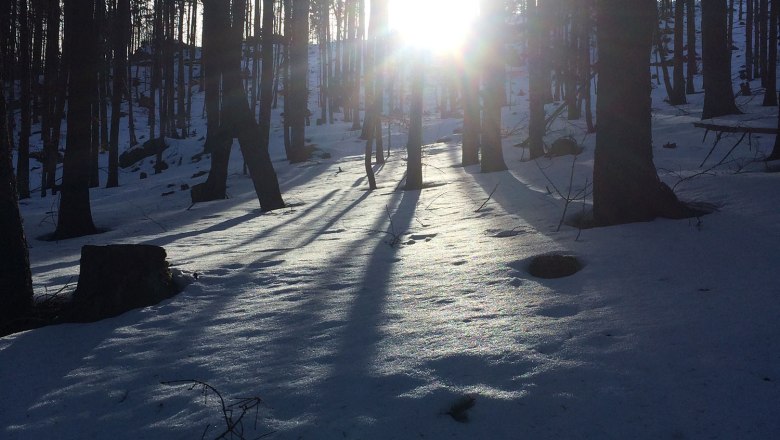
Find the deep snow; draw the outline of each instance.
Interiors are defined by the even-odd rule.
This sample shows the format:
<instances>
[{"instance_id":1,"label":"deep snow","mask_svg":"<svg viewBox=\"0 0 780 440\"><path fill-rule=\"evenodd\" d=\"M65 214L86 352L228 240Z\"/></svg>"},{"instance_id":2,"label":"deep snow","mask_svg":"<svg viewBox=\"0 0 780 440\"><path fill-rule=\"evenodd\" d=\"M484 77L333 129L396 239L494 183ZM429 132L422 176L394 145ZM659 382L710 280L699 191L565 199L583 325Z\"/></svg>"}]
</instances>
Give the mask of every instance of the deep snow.
<instances>
[{"instance_id":1,"label":"deep snow","mask_svg":"<svg viewBox=\"0 0 780 440\"><path fill-rule=\"evenodd\" d=\"M272 152L288 208L262 215L235 145L227 200L190 206L189 192L180 188L206 179L190 177L209 162L191 163L202 144L203 120L195 117L197 135L187 140L170 140L169 170L154 176L148 159L142 166L150 178L123 170L119 189L92 189L93 218L104 234L55 242L34 239L53 230L57 198L33 198L22 202L37 295L75 288L80 248L83 244L146 243L164 246L175 269L198 277L179 295L160 304L96 323L53 326L0 338L0 437L11 439L184 438L214 437L225 428L217 397L197 387L163 385L161 381L197 379L216 387L226 399L257 396L264 402L243 424L247 438L307 439L512 438L774 438L780 430L780 341L780 294L775 271L780 255L780 191L777 165L754 161L772 148L773 136L756 136L736 149L723 165L691 180L679 181L716 163L739 137L725 136L706 165L698 167L713 145L692 123L700 118L703 94L689 95L690 104L673 108L662 101L663 89L654 90L654 154L659 173L684 199L715 204L719 211L697 219L666 220L587 230L558 225L565 205L552 189L580 191L591 180L595 135L584 135L582 121L558 120L547 140L570 134L586 146L582 155L521 162L527 112L526 71L513 71L511 105L505 109L505 155L510 171L480 175L478 167L460 168L460 119L439 119L433 106L425 121L424 177L429 186L420 192L399 190L405 169L403 127L394 124L390 159L376 168L379 190L367 192L361 153L364 145L346 123L309 128L310 141L332 156L293 166L285 163L276 113ZM580 256L585 269L567 278L543 281L525 272L530 256L560 250ZM747 115L724 119L730 123L776 126L777 108L759 108L760 96L738 98ZM458 423L447 412L464 395L475 398L466 423ZM581 200L568 206L569 216L583 211ZM675 141L675 150L661 147Z\"/></svg>"}]
</instances>

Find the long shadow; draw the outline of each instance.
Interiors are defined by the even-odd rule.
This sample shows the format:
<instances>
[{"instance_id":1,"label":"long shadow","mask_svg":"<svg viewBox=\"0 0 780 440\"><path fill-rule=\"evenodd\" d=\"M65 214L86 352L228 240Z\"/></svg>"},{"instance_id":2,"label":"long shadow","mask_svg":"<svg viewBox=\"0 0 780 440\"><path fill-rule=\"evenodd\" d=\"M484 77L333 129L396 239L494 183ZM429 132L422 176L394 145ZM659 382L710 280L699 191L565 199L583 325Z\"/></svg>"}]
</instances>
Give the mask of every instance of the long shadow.
<instances>
[{"instance_id":1,"label":"long shadow","mask_svg":"<svg viewBox=\"0 0 780 440\"><path fill-rule=\"evenodd\" d=\"M394 377L376 375L374 360L378 352L378 346L383 337L380 327L387 319L385 311L388 296L392 294L390 288L393 269L399 250L398 245L391 246L386 240L380 240L366 256L362 279L358 283L344 323L336 350L332 357L332 372L328 378L328 386L343 390L344 396L340 399L349 404L358 405L370 402L378 389L386 390L396 388L399 383L406 383L406 379L399 379L397 383ZM383 218L376 224L392 229L399 233L408 229L412 223L420 196L420 191L404 191L398 205L390 219ZM378 419L383 417L381 405L371 405L363 408L351 408L355 413L367 419ZM337 278L327 282L338 282Z\"/></svg>"}]
</instances>

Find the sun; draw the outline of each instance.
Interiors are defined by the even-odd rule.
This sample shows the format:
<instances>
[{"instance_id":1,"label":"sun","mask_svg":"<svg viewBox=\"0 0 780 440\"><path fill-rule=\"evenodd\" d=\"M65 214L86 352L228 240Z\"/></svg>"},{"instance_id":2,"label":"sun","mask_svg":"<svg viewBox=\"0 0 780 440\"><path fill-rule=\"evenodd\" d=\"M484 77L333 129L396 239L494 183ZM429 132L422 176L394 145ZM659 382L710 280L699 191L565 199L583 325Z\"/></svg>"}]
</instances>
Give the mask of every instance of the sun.
<instances>
[{"instance_id":1,"label":"sun","mask_svg":"<svg viewBox=\"0 0 780 440\"><path fill-rule=\"evenodd\" d=\"M473 23L479 12L478 1L472 0L390 0L390 27L397 32L405 45L428 51L436 55L448 55L455 54L460 52Z\"/></svg>"}]
</instances>

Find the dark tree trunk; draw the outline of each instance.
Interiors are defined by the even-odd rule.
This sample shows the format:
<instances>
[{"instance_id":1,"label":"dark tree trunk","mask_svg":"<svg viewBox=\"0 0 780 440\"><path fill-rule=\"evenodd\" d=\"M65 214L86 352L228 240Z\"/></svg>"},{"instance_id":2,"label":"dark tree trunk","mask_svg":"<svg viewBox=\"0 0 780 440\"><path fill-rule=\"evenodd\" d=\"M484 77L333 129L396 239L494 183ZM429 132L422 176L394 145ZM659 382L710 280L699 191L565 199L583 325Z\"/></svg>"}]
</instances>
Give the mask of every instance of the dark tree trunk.
<instances>
[{"instance_id":1,"label":"dark tree trunk","mask_svg":"<svg viewBox=\"0 0 780 440\"><path fill-rule=\"evenodd\" d=\"M705 95L702 119L706 119L724 115L741 113L735 104L731 80L731 56L730 45L726 40L726 0L709 0L701 4L702 14L702 46L704 86Z\"/></svg>"},{"instance_id":2,"label":"dark tree trunk","mask_svg":"<svg viewBox=\"0 0 780 440\"><path fill-rule=\"evenodd\" d=\"M0 295L0 337L17 329L11 322L26 315L32 307L33 290L27 244L18 205L18 196L11 155L11 139L9 131L8 116L4 95L4 87L0 87L0 247L3 251L0 255L0 283L2 287ZM0 85L3 85L2 73L0 69Z\"/></svg>"},{"instance_id":3,"label":"dark tree trunk","mask_svg":"<svg viewBox=\"0 0 780 440\"><path fill-rule=\"evenodd\" d=\"M45 196L48 189L53 188L54 182L54 172L56 172L57 150L58 145L54 141L59 138L58 134L61 121L56 113L60 71L59 52L59 42L60 6L58 0L49 0L47 7L47 37L44 82L43 107L41 130L41 135L43 143L43 155L41 179L41 197Z\"/></svg>"},{"instance_id":4,"label":"dark tree trunk","mask_svg":"<svg viewBox=\"0 0 780 440\"><path fill-rule=\"evenodd\" d=\"M119 132L122 96L127 87L126 77L127 73L127 43L126 38L130 31L129 27L130 13L130 0L118 0L113 29L113 78L111 128L111 137L109 143L108 174L106 188L119 187L118 172L119 140Z\"/></svg>"},{"instance_id":5,"label":"dark tree trunk","mask_svg":"<svg viewBox=\"0 0 780 440\"><path fill-rule=\"evenodd\" d=\"M684 62L683 50L684 44L683 38L684 34L683 29L685 6L683 0L676 0L674 7L675 16L674 27L674 54L673 59L674 65L673 88L670 97L670 104L675 106L687 103L685 89Z\"/></svg>"},{"instance_id":6,"label":"dark tree trunk","mask_svg":"<svg viewBox=\"0 0 780 440\"><path fill-rule=\"evenodd\" d=\"M410 118L409 135L407 145L407 171L405 188L408 190L422 189L423 182L422 169L422 147L423 141L422 128L424 85L424 70L421 57L418 55L413 66L411 90Z\"/></svg>"},{"instance_id":7,"label":"dark tree trunk","mask_svg":"<svg viewBox=\"0 0 780 440\"><path fill-rule=\"evenodd\" d=\"M201 62L201 83L205 91L204 103L207 118L206 125L207 132L203 152L212 153L223 142L218 139L218 134L220 123L220 107L221 57L220 49L224 46L221 40L223 36L220 32L215 13L211 12L214 7L214 0L205 0L204 5ZM214 158L212 156L212 165Z\"/></svg>"},{"instance_id":8,"label":"dark tree trunk","mask_svg":"<svg viewBox=\"0 0 780 440\"><path fill-rule=\"evenodd\" d=\"M528 149L530 159L535 159L544 155L545 114L544 103L545 89L546 84L544 75L550 73L545 71L545 66L547 66L546 55L544 48L548 29L538 6L530 6L531 10L529 17L529 39L528 43L529 49L528 61L529 65L529 126Z\"/></svg>"},{"instance_id":9,"label":"dark tree trunk","mask_svg":"<svg viewBox=\"0 0 780 440\"><path fill-rule=\"evenodd\" d=\"M463 104L464 112L463 127L462 150L462 166L474 165L479 163L479 149L481 128L480 79L479 71L473 62L463 63ZM475 62L478 52L478 42L475 36L471 35L467 42L465 59L474 60Z\"/></svg>"},{"instance_id":10,"label":"dark tree trunk","mask_svg":"<svg viewBox=\"0 0 780 440\"><path fill-rule=\"evenodd\" d=\"M97 232L92 219L89 195L89 160L91 140L91 103L96 81L96 73L98 66L94 58L96 53L93 31L94 27L93 4L92 0L67 0L65 4L65 35L64 39L69 60L68 102L66 148L63 166L62 187L57 226L54 235L57 240L91 234Z\"/></svg>"},{"instance_id":11,"label":"dark tree trunk","mask_svg":"<svg viewBox=\"0 0 780 440\"><path fill-rule=\"evenodd\" d=\"M260 85L259 127L260 133L260 149L265 152L264 155L268 154L270 139L271 118L274 89L273 91L274 77L274 10L273 5L275 0L263 0L262 53L262 61Z\"/></svg>"},{"instance_id":12,"label":"dark tree trunk","mask_svg":"<svg viewBox=\"0 0 780 440\"><path fill-rule=\"evenodd\" d=\"M763 106L777 106L778 101L776 73L777 69L778 24L778 0L772 0L771 5L770 22L768 32L769 41L768 42L768 59L766 77L766 89L763 102Z\"/></svg>"},{"instance_id":13,"label":"dark tree trunk","mask_svg":"<svg viewBox=\"0 0 780 440\"><path fill-rule=\"evenodd\" d=\"M581 13L580 2L571 2L566 9L569 16L570 23L568 31L565 31L566 50L565 54L566 84L567 118L570 120L578 120L581 116L581 109L578 105L577 81L579 64L578 59L579 53L578 46L580 33L578 29L580 25L578 18Z\"/></svg>"},{"instance_id":14,"label":"dark tree trunk","mask_svg":"<svg viewBox=\"0 0 780 440\"><path fill-rule=\"evenodd\" d=\"M780 135L776 135L772 153L768 156L767 160L780 160ZM780 133L780 112L778 112L778 121L777 128Z\"/></svg>"},{"instance_id":15,"label":"dark tree trunk","mask_svg":"<svg viewBox=\"0 0 780 440\"><path fill-rule=\"evenodd\" d=\"M768 13L768 0L759 0L759 6L758 17L759 23L757 28L759 35L758 41L759 47L759 70L762 87L766 87L768 79L768 29L767 25Z\"/></svg>"},{"instance_id":16,"label":"dark tree trunk","mask_svg":"<svg viewBox=\"0 0 780 440\"><path fill-rule=\"evenodd\" d=\"M290 80L286 98L290 100L289 111L285 113L285 118L289 119L290 129L290 149L288 159L292 164L308 160L309 156L305 144L305 129L308 116L308 80L309 0L293 0L292 35L290 46Z\"/></svg>"},{"instance_id":17,"label":"dark tree trunk","mask_svg":"<svg viewBox=\"0 0 780 440\"><path fill-rule=\"evenodd\" d=\"M597 110L598 121L594 169L593 205L594 219L599 226L651 220L658 216L678 218L686 215L685 210L671 190L659 180L652 159L650 78L649 57L657 14L655 0L597 0L599 67Z\"/></svg>"},{"instance_id":18,"label":"dark tree trunk","mask_svg":"<svg viewBox=\"0 0 780 440\"><path fill-rule=\"evenodd\" d=\"M204 13L212 19L214 28L207 28L225 35L225 45L220 49L223 55L222 78L223 99L221 112L222 116L220 127L216 135L220 144L212 154L212 167L207 181L192 188L192 202L212 200L224 197L227 175L227 162L233 138L237 137L252 180L262 211L268 211L284 207L276 176L267 148L267 131L260 130L246 100L246 93L241 82L241 30L244 22L245 4L241 2L234 2L232 10L232 26L227 13L230 9L226 0L213 0L204 3ZM267 102L261 102L261 114L263 109Z\"/></svg>"},{"instance_id":19,"label":"dark tree trunk","mask_svg":"<svg viewBox=\"0 0 780 440\"><path fill-rule=\"evenodd\" d=\"M482 172L493 172L507 169L503 155L501 131L501 118L502 108L506 99L505 88L505 68L503 54L503 31L505 26L504 17L503 2L499 0L483 0L483 35L486 51L483 59L484 83L483 118L481 146L482 150L481 165Z\"/></svg>"},{"instance_id":20,"label":"dark tree trunk","mask_svg":"<svg viewBox=\"0 0 780 440\"><path fill-rule=\"evenodd\" d=\"M178 36L179 48L178 53L177 76L176 88L177 106L176 114L177 118L176 129L180 130L180 136L182 139L187 138L185 102L185 97L187 89L185 86L185 50L186 46L184 42L185 2L185 0L179 0L179 19Z\"/></svg>"},{"instance_id":21,"label":"dark tree trunk","mask_svg":"<svg viewBox=\"0 0 780 440\"><path fill-rule=\"evenodd\" d=\"M686 0L687 32L687 36L686 40L687 46L687 66L686 89L686 94L691 94L695 93L694 75L698 74L696 47L695 4L695 0Z\"/></svg>"},{"instance_id":22,"label":"dark tree trunk","mask_svg":"<svg viewBox=\"0 0 780 440\"><path fill-rule=\"evenodd\" d=\"M373 105L375 118L372 122L372 129L376 148L375 161L380 164L385 162L383 144L381 117L383 112L384 102L385 75L386 67L386 40L388 33L388 21L389 17L388 4L387 0L373 0L372 5L372 27L376 26L373 42Z\"/></svg>"},{"instance_id":23,"label":"dark tree trunk","mask_svg":"<svg viewBox=\"0 0 780 440\"><path fill-rule=\"evenodd\" d=\"M746 77L747 81L753 80L753 61L754 57L753 50L753 29L754 17L753 4L754 0L748 0L747 4L745 30L745 49L746 53L745 57Z\"/></svg>"},{"instance_id":24,"label":"dark tree trunk","mask_svg":"<svg viewBox=\"0 0 780 440\"><path fill-rule=\"evenodd\" d=\"M20 199L30 198L29 183L29 140L31 133L31 102L32 96L30 62L30 15L27 5L29 0L22 0L19 4L19 64L21 119L17 161L17 184Z\"/></svg>"}]
</instances>

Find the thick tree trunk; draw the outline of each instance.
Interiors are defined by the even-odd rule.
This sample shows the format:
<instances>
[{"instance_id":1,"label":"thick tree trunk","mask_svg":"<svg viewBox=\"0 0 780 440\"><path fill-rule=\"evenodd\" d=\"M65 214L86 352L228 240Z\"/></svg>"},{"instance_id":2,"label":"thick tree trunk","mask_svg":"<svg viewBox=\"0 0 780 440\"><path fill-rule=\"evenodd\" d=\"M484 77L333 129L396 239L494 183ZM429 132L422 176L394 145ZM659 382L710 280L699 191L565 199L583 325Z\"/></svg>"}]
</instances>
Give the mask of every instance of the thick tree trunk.
<instances>
[{"instance_id":1,"label":"thick tree trunk","mask_svg":"<svg viewBox=\"0 0 780 440\"><path fill-rule=\"evenodd\" d=\"M544 49L547 26L540 11L539 6L531 6L532 10L529 20L528 39L529 55L528 59L529 79L529 129L528 145L529 159L535 159L544 155L545 114L544 103L545 73L550 74L544 70L547 63L545 59L547 53Z\"/></svg>"},{"instance_id":2,"label":"thick tree trunk","mask_svg":"<svg viewBox=\"0 0 780 440\"><path fill-rule=\"evenodd\" d=\"M18 205L18 196L11 155L11 141L8 122L8 114L3 91L5 87L0 87L0 247L3 251L0 255L0 304L0 337L17 329L11 322L29 313L32 306L33 291L27 244ZM2 73L0 69L0 85L3 85Z\"/></svg>"},{"instance_id":3,"label":"thick tree trunk","mask_svg":"<svg viewBox=\"0 0 780 440\"><path fill-rule=\"evenodd\" d=\"M475 36L471 35L467 42L465 58L474 62L463 63L462 80L464 117L463 122L462 151L462 166L467 166L474 165L479 163L479 150L481 127L480 77L479 72L475 65L477 62L478 52L478 42Z\"/></svg>"},{"instance_id":4,"label":"thick tree trunk","mask_svg":"<svg viewBox=\"0 0 780 440\"><path fill-rule=\"evenodd\" d=\"M768 32L768 59L766 77L766 90L763 102L763 106L777 106L778 102L776 73L777 69L778 24L778 0L772 0L771 5L770 22Z\"/></svg>"},{"instance_id":5,"label":"thick tree trunk","mask_svg":"<svg viewBox=\"0 0 780 440\"><path fill-rule=\"evenodd\" d=\"M726 0L709 0L701 4L702 16L702 46L704 86L705 95L702 119L706 119L724 115L741 113L735 104L731 80L731 56L730 45L726 40Z\"/></svg>"},{"instance_id":6,"label":"thick tree trunk","mask_svg":"<svg viewBox=\"0 0 780 440\"><path fill-rule=\"evenodd\" d=\"M598 0L598 21L599 68L597 110L598 121L594 169L593 205L595 222L599 225L610 225L638 221L647 221L659 216L676 218L685 216L687 212L670 189L659 180L653 162L652 154L649 52L651 47L657 14L655 0Z\"/></svg>"},{"instance_id":7,"label":"thick tree trunk","mask_svg":"<svg viewBox=\"0 0 780 440\"><path fill-rule=\"evenodd\" d=\"M227 163L233 138L238 138L242 154L246 162L262 211L268 211L284 207L276 176L267 148L267 131L260 130L246 100L246 93L241 82L241 28L244 22L244 4L236 2L233 6L233 20L232 27L226 15L228 7L225 0L215 0L204 5L204 13L211 14L211 18L215 19L215 30L226 36L226 45L220 49L223 54L222 81L223 94L222 111L222 119L217 136L219 144L212 154L212 168L207 181L203 184L197 185L192 189L192 198L194 202L224 198L224 192L227 176ZM267 105L267 100L261 103L261 119L271 113L262 107Z\"/></svg>"},{"instance_id":8,"label":"thick tree trunk","mask_svg":"<svg viewBox=\"0 0 780 440\"><path fill-rule=\"evenodd\" d=\"M290 44L290 88L287 92L286 100L290 100L289 111L285 113L285 118L289 120L290 128L290 149L288 159L292 164L308 160L309 154L306 149L305 140L306 119L308 118L308 79L309 13L309 0L294 0L293 4L292 31L292 38Z\"/></svg>"},{"instance_id":9,"label":"thick tree trunk","mask_svg":"<svg viewBox=\"0 0 780 440\"><path fill-rule=\"evenodd\" d=\"M223 37L216 22L215 14L211 11L215 8L213 0L205 0L204 5L202 43L201 83L205 91L205 109L207 118L206 127L207 132L204 147L204 153L212 153L218 145L223 143L217 138L220 124L220 103L221 61L220 49L225 44L221 41Z\"/></svg>"},{"instance_id":10,"label":"thick tree trunk","mask_svg":"<svg viewBox=\"0 0 780 440\"><path fill-rule=\"evenodd\" d=\"M410 190L422 189L423 184L422 167L422 146L423 142L422 133L423 100L424 92L424 70L421 57L419 55L414 62L412 75L409 135L407 145L407 172L405 189Z\"/></svg>"},{"instance_id":11,"label":"thick tree trunk","mask_svg":"<svg viewBox=\"0 0 780 440\"><path fill-rule=\"evenodd\" d=\"M753 27L754 19L753 4L754 0L747 0L745 30L745 57L746 77L747 81L753 80L753 60L754 56L753 51Z\"/></svg>"},{"instance_id":12,"label":"thick tree trunk","mask_svg":"<svg viewBox=\"0 0 780 440\"><path fill-rule=\"evenodd\" d=\"M686 41L687 47L687 62L686 93L691 94L695 93L694 77L698 72L696 53L696 49L695 0L686 0L686 13L687 19L686 23L687 35Z\"/></svg>"},{"instance_id":13,"label":"thick tree trunk","mask_svg":"<svg viewBox=\"0 0 780 440\"><path fill-rule=\"evenodd\" d=\"M30 14L28 8L28 0L22 0L19 4L19 63L21 119L17 161L17 187L20 199L30 198L29 183L29 140L31 133L31 106L32 92L31 88L30 26Z\"/></svg>"},{"instance_id":14,"label":"thick tree trunk","mask_svg":"<svg viewBox=\"0 0 780 440\"><path fill-rule=\"evenodd\" d=\"M92 29L94 25L93 12L93 2L89 0L68 0L65 4L65 42L69 59L68 102L66 148L63 167L62 190L54 239L63 239L91 234L97 232L92 219L89 195L89 163L91 131L91 104L96 82L95 40Z\"/></svg>"},{"instance_id":15,"label":"thick tree trunk","mask_svg":"<svg viewBox=\"0 0 780 440\"><path fill-rule=\"evenodd\" d=\"M503 38L505 25L504 20L503 2L499 0L483 0L483 32L485 55L483 59L484 85L483 118L481 146L482 150L481 165L482 172L493 172L507 169L503 155L501 131L501 121L502 108L506 100L505 85L505 67L503 54Z\"/></svg>"},{"instance_id":16,"label":"thick tree trunk","mask_svg":"<svg viewBox=\"0 0 780 440\"><path fill-rule=\"evenodd\" d=\"M683 35L684 37L684 30L683 26L685 7L683 0L676 0L674 7L675 16L674 27L674 53L673 60L674 64L673 83L673 88L670 97L670 104L675 106L687 103L685 89L684 62L683 50L684 46Z\"/></svg>"},{"instance_id":17,"label":"thick tree trunk","mask_svg":"<svg viewBox=\"0 0 780 440\"><path fill-rule=\"evenodd\" d=\"M107 188L119 186L118 173L119 143L119 131L121 112L121 104L124 91L129 89L126 78L127 70L127 35L130 31L129 27L130 13L130 0L118 0L114 23L113 36L113 79L111 129L109 145Z\"/></svg>"},{"instance_id":18,"label":"thick tree trunk","mask_svg":"<svg viewBox=\"0 0 780 440\"><path fill-rule=\"evenodd\" d=\"M19 152L16 163L16 181L20 199L30 198L30 134L32 127L32 85L30 67L30 18L31 14L27 6L28 1L24 0L19 3L19 84L22 92L19 97L21 105L21 129L19 133Z\"/></svg>"}]
</instances>

